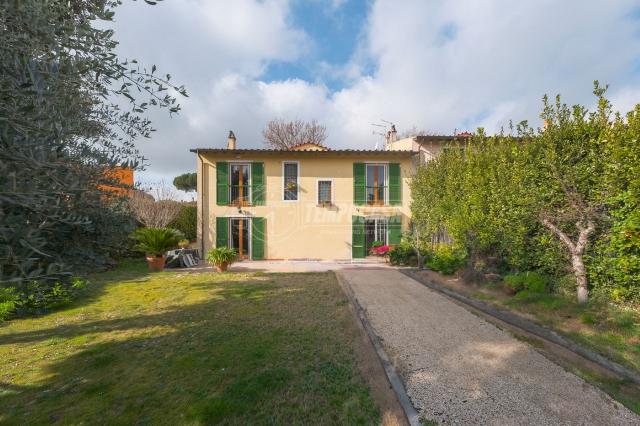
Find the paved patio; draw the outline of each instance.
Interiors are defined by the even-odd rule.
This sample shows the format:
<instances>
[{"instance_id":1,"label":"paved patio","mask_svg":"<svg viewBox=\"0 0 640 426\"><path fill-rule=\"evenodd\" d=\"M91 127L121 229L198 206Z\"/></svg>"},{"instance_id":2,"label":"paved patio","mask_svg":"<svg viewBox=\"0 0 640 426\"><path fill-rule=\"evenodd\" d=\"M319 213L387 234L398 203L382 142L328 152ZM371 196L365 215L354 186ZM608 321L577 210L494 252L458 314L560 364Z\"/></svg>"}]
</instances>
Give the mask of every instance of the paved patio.
<instances>
[{"instance_id":1,"label":"paved patio","mask_svg":"<svg viewBox=\"0 0 640 426\"><path fill-rule=\"evenodd\" d=\"M389 269L393 268L382 259L376 258L365 258L367 259L336 261L302 260L254 261L246 260L232 264L228 271L237 272L259 272L282 273L309 272L323 272L355 268L362 269L378 269L380 268ZM196 267L185 269L185 271L200 272L209 272L214 271L214 267L205 263Z\"/></svg>"}]
</instances>

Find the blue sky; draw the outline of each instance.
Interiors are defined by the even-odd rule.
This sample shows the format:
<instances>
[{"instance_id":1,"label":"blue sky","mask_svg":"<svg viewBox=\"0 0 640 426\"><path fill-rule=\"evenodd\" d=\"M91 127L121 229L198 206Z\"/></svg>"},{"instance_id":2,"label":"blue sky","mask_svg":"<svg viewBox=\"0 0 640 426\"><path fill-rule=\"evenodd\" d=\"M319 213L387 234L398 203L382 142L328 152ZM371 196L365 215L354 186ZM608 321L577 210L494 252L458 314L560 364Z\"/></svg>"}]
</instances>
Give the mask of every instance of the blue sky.
<instances>
[{"instance_id":1,"label":"blue sky","mask_svg":"<svg viewBox=\"0 0 640 426\"><path fill-rule=\"evenodd\" d=\"M224 146L229 129L237 135L239 147L262 147L261 130L271 118L317 120L327 126L327 144L333 147L374 148L380 142L371 125L384 119L394 122L401 133L416 129L441 135L484 127L490 134L513 122L525 119L535 126L540 124L539 113L543 94L561 94L566 102L593 106L592 88L595 78L610 85L608 94L618 109L627 110L640 101L640 9L637 0L520 0L516 2L508 0L233 0L166 0L153 7L141 1L126 1L116 11L114 27L120 53L173 74L175 81L186 85L191 97L181 100L183 111L171 119L163 111L150 113L157 130L152 139L139 145L150 164L141 177L147 179L168 178L194 168L195 160L189 148Z\"/></svg>"},{"instance_id":2,"label":"blue sky","mask_svg":"<svg viewBox=\"0 0 640 426\"><path fill-rule=\"evenodd\" d=\"M293 26L300 28L307 34L311 41L307 50L297 61L275 61L270 63L263 76L264 80L268 82L291 79L301 79L325 84L330 90L335 91L345 87L345 81L331 73L330 69L342 67L353 57L364 32L368 12L371 2L363 0L347 0L334 5L330 2L297 0L291 3L290 18Z\"/></svg>"}]
</instances>

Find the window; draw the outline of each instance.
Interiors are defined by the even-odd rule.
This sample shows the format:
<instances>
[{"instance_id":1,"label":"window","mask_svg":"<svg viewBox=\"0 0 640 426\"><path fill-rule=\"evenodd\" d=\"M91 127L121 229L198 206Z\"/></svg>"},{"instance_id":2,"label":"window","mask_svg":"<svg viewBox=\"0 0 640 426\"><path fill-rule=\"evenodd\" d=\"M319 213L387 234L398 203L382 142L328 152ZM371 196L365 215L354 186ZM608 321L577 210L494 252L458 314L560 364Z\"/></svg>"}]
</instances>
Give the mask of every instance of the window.
<instances>
[{"instance_id":1,"label":"window","mask_svg":"<svg viewBox=\"0 0 640 426\"><path fill-rule=\"evenodd\" d=\"M250 181L250 164L231 163L230 167L229 180L230 191L229 192L229 200L230 204L239 205L245 205L249 204L251 199L250 188L251 188Z\"/></svg>"},{"instance_id":2,"label":"window","mask_svg":"<svg viewBox=\"0 0 640 426\"><path fill-rule=\"evenodd\" d=\"M298 200L298 162L283 162L283 199L286 201L294 201Z\"/></svg>"},{"instance_id":3,"label":"window","mask_svg":"<svg viewBox=\"0 0 640 426\"><path fill-rule=\"evenodd\" d=\"M366 164L366 202L370 205L382 205L386 204L386 176L387 176L385 164Z\"/></svg>"},{"instance_id":4,"label":"window","mask_svg":"<svg viewBox=\"0 0 640 426\"><path fill-rule=\"evenodd\" d=\"M318 185L317 189L318 205L332 205L332 180L319 180L317 184Z\"/></svg>"}]
</instances>

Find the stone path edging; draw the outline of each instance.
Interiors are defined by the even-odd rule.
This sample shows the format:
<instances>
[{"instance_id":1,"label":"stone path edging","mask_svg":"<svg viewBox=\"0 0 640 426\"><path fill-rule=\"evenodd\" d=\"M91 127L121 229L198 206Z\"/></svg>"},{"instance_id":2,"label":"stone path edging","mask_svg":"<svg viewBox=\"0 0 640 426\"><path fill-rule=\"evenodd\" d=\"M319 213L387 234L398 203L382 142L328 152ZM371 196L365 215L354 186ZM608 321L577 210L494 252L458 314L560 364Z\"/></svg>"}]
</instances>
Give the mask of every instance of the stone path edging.
<instances>
[{"instance_id":1,"label":"stone path edging","mask_svg":"<svg viewBox=\"0 0 640 426\"><path fill-rule=\"evenodd\" d=\"M504 311L498 309L484 302L469 298L448 288L444 287L416 274L416 269L409 269L399 268L398 271L406 275L427 287L464 304L468 305L486 314L494 317L517 328L519 328L538 337L556 344L579 355L588 360L593 362L606 369L635 383L640 385L640 375L628 368L615 362L568 339L551 330L526 319L520 316Z\"/></svg>"},{"instance_id":2,"label":"stone path edging","mask_svg":"<svg viewBox=\"0 0 640 426\"><path fill-rule=\"evenodd\" d=\"M386 374L388 380L404 412L406 418L411 426L421 426L421 422L417 411L413 406L406 392L406 390L397 372L388 357L378 337L366 316L366 312L358 301L347 279L341 276L338 270L334 272L347 297L354 308L377 354Z\"/></svg>"}]
</instances>

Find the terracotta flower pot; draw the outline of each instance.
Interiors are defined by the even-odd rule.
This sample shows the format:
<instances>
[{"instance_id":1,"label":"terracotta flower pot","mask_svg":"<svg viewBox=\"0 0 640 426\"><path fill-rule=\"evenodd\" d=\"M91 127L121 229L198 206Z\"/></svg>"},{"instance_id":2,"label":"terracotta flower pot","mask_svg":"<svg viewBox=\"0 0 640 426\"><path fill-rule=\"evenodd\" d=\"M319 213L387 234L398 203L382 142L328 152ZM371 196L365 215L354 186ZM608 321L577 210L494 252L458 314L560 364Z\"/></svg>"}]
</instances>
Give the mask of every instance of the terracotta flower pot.
<instances>
[{"instance_id":1,"label":"terracotta flower pot","mask_svg":"<svg viewBox=\"0 0 640 426\"><path fill-rule=\"evenodd\" d=\"M159 272L163 271L165 263L166 257L165 255L147 255L146 258L150 272Z\"/></svg>"},{"instance_id":2,"label":"terracotta flower pot","mask_svg":"<svg viewBox=\"0 0 640 426\"><path fill-rule=\"evenodd\" d=\"M220 264L216 264L215 267L217 272L225 272L228 268L229 264L227 263L224 263Z\"/></svg>"}]
</instances>

